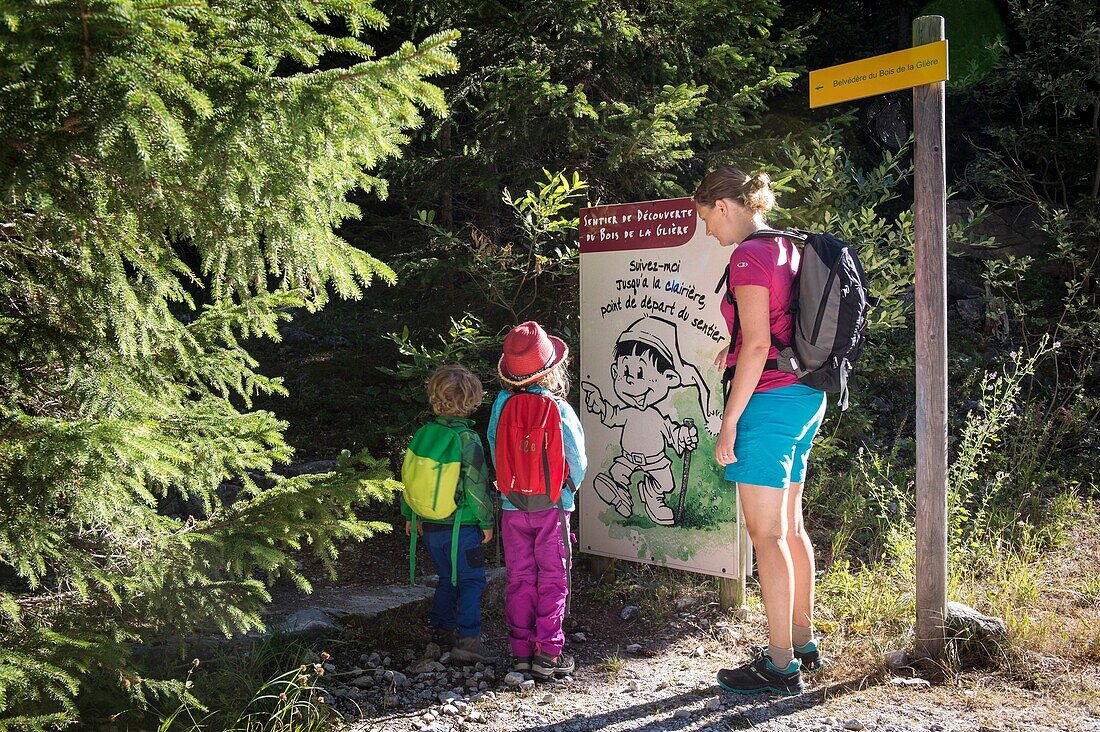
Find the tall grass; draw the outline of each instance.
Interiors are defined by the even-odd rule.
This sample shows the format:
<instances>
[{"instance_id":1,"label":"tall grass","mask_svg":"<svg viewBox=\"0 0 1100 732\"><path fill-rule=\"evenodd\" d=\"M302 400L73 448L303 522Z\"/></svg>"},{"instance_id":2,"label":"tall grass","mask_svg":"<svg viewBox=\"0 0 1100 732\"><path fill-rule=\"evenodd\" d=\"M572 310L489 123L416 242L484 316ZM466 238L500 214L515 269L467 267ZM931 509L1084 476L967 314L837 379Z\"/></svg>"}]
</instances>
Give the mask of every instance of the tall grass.
<instances>
[{"instance_id":1,"label":"tall grass","mask_svg":"<svg viewBox=\"0 0 1100 732\"><path fill-rule=\"evenodd\" d=\"M323 665L319 664L302 664L297 668L285 672L261 684L243 710L230 720L208 711L204 706L185 700L172 712L160 721L157 732L203 732L216 730L220 732L320 732L332 729L340 717L326 705L326 690L317 683L324 672ZM328 654L322 654L322 660L328 659Z\"/></svg>"},{"instance_id":2,"label":"tall grass","mask_svg":"<svg viewBox=\"0 0 1100 732\"><path fill-rule=\"evenodd\" d=\"M179 692L172 699L163 694L157 699L135 699L135 708L110 716L111 721L126 728L153 729L163 732L317 732L334 729L341 716L329 707L328 693L322 685L328 653L314 654L303 641L279 635L265 637L250 645L238 645L203 665L196 659L187 666ZM160 668L159 673L173 675L177 672L170 668Z\"/></svg>"},{"instance_id":3,"label":"tall grass","mask_svg":"<svg viewBox=\"0 0 1100 732\"><path fill-rule=\"evenodd\" d=\"M1056 346L1045 341L1030 354L1014 353L1002 369L980 375L972 381L977 393L969 414L959 430L949 474L949 597L1006 620L1011 644L992 659L1012 668L1024 655L1036 653L1082 663L1096 662L1100 648L1100 582L1100 540L1096 539L1097 510L1080 492L1078 483L1059 470L1057 445L1078 427L1061 412L1058 419L1036 419L1036 411L1048 408L1049 396L1040 402L1024 387ZM831 657L842 659L836 674L862 674L881 666L883 652L909 647L915 609L914 586L916 545L914 533L913 470L897 439L887 451L861 450L847 475L829 475L811 498L832 516L831 559L818 581L818 626L830 637Z\"/></svg>"}]
</instances>

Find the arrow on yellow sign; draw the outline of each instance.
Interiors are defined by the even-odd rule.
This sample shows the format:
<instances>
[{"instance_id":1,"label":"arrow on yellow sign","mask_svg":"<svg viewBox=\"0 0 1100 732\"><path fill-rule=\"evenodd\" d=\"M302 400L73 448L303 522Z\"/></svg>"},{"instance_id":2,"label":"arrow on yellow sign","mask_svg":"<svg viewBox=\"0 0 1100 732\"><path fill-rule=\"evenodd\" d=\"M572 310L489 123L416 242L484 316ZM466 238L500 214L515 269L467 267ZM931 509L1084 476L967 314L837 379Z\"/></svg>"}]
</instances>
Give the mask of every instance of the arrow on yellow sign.
<instances>
[{"instance_id":1,"label":"arrow on yellow sign","mask_svg":"<svg viewBox=\"0 0 1100 732\"><path fill-rule=\"evenodd\" d=\"M948 76L947 40L936 42L810 72L809 107L814 108L947 80Z\"/></svg>"}]
</instances>

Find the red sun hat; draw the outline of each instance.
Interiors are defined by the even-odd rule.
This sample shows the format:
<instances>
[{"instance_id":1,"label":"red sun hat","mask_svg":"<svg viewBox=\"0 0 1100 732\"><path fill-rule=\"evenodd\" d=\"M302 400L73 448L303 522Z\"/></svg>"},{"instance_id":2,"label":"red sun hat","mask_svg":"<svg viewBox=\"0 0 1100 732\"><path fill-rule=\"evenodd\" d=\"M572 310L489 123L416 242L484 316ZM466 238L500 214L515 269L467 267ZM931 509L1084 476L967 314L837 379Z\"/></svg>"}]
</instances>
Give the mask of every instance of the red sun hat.
<instances>
[{"instance_id":1,"label":"red sun hat","mask_svg":"<svg viewBox=\"0 0 1100 732\"><path fill-rule=\"evenodd\" d=\"M533 321L528 321L514 327L506 336L503 343L503 353L498 363L498 372L502 380L510 385L519 387L538 381L564 360L568 353L568 348L564 341L548 334L539 324Z\"/></svg>"}]
</instances>

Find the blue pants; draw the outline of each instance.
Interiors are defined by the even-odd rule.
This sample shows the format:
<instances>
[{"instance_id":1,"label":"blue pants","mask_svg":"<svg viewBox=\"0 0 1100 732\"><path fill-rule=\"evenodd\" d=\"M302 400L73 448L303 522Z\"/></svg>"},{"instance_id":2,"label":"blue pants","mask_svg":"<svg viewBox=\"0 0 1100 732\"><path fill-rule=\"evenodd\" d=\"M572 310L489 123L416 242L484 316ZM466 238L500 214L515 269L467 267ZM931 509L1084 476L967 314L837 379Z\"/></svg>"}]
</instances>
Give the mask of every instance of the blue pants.
<instances>
[{"instance_id":1,"label":"blue pants","mask_svg":"<svg viewBox=\"0 0 1100 732\"><path fill-rule=\"evenodd\" d=\"M434 603L429 619L432 627L449 630L456 629L460 637L478 636L482 628L480 609L481 600L486 584L482 544L483 534L478 526L462 526L459 535L457 565L457 586L451 582L451 554L452 526L441 524L439 529L425 525L423 540L439 577L435 592Z\"/></svg>"}]
</instances>

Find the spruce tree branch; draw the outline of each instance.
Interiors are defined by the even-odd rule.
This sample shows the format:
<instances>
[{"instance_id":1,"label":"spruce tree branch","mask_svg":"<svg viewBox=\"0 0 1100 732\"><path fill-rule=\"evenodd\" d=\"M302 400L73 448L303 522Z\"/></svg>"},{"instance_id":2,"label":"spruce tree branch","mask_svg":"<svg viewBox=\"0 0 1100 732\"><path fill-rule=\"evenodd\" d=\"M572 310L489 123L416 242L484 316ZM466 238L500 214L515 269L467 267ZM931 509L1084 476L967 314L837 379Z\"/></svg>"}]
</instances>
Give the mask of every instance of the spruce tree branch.
<instances>
[{"instance_id":1,"label":"spruce tree branch","mask_svg":"<svg viewBox=\"0 0 1100 732\"><path fill-rule=\"evenodd\" d=\"M201 3L195 2L184 2L174 3L164 3L152 5L142 5L139 12L156 12L164 10L195 9L201 9L205 6Z\"/></svg>"},{"instance_id":2,"label":"spruce tree branch","mask_svg":"<svg viewBox=\"0 0 1100 732\"><path fill-rule=\"evenodd\" d=\"M70 590L61 592L41 594L13 598L15 603L23 611L32 611L50 605L59 605L64 604L68 609L78 605L87 605L87 602L78 602L82 596L78 591Z\"/></svg>"},{"instance_id":3,"label":"spruce tree branch","mask_svg":"<svg viewBox=\"0 0 1100 732\"><path fill-rule=\"evenodd\" d=\"M355 67L333 75L333 81L338 82L352 81L362 77L377 73L379 65L387 63L398 58L398 53L378 61L369 61L359 64ZM433 44L424 43L407 54L400 53L400 60L404 63L408 63L416 59L424 59L437 50L454 42L453 34L446 34ZM307 76L316 76L326 72L310 72Z\"/></svg>"},{"instance_id":4,"label":"spruce tree branch","mask_svg":"<svg viewBox=\"0 0 1100 732\"><path fill-rule=\"evenodd\" d=\"M70 132L79 133L84 131L87 129L83 124L83 117L74 114L67 117L61 125L54 129L55 132Z\"/></svg>"}]
</instances>

